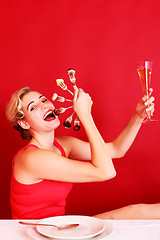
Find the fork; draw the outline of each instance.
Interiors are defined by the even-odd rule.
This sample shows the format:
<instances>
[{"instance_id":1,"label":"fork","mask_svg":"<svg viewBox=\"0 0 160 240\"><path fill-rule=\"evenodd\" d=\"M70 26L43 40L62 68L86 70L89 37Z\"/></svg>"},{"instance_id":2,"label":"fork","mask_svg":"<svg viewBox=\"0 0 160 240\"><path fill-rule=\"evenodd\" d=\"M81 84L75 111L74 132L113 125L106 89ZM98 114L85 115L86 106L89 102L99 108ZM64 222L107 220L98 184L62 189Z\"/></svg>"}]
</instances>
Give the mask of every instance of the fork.
<instances>
[{"instance_id":1,"label":"fork","mask_svg":"<svg viewBox=\"0 0 160 240\"><path fill-rule=\"evenodd\" d=\"M74 84L75 87L76 85L76 81L75 74L75 70L73 69L68 69L68 73L70 81Z\"/></svg>"},{"instance_id":2,"label":"fork","mask_svg":"<svg viewBox=\"0 0 160 240\"><path fill-rule=\"evenodd\" d=\"M66 84L65 84L63 79L57 79L56 81L58 86L62 88L63 90L67 90L71 95L74 95L73 92L71 92L68 88Z\"/></svg>"},{"instance_id":3,"label":"fork","mask_svg":"<svg viewBox=\"0 0 160 240\"><path fill-rule=\"evenodd\" d=\"M64 98L65 97L59 96L55 93L54 93L52 97L52 100L55 101L63 102L67 101L72 102L72 100Z\"/></svg>"},{"instance_id":4,"label":"fork","mask_svg":"<svg viewBox=\"0 0 160 240\"><path fill-rule=\"evenodd\" d=\"M20 224L27 225L32 225L36 226L34 225L39 226L48 226L55 227L59 230L64 230L74 228L80 225L78 224L69 224L63 227L58 226L53 224L47 224L39 223L35 223L27 222L19 221Z\"/></svg>"},{"instance_id":5,"label":"fork","mask_svg":"<svg viewBox=\"0 0 160 240\"><path fill-rule=\"evenodd\" d=\"M58 116L59 115L62 113L63 113L68 109L73 108L73 106L69 106L71 107L63 108L64 107L59 108L55 108L54 110L54 114Z\"/></svg>"},{"instance_id":6,"label":"fork","mask_svg":"<svg viewBox=\"0 0 160 240\"><path fill-rule=\"evenodd\" d=\"M74 110L72 114L72 115L68 117L65 121L66 122L63 122L64 127L66 128L70 128L71 127L71 123L73 118L73 116L75 112Z\"/></svg>"}]
</instances>

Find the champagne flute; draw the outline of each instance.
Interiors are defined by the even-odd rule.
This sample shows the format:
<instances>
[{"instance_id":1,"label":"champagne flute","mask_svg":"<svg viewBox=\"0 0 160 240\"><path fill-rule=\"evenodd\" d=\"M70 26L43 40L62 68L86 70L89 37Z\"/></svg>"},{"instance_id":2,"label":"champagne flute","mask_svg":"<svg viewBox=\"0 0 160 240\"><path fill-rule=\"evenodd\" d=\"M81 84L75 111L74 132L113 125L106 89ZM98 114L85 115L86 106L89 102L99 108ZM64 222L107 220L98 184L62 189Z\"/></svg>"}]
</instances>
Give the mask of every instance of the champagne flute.
<instances>
[{"instance_id":1,"label":"champagne flute","mask_svg":"<svg viewBox=\"0 0 160 240\"><path fill-rule=\"evenodd\" d=\"M144 96L148 101L149 97L149 89L151 80L152 68L152 62L150 61L143 61L145 62L140 62L138 65L137 70L141 83L144 95ZM150 112L148 113L147 114L147 118L142 122L146 122L157 121L152 119L151 118L151 112ZM148 106L149 108L149 105Z\"/></svg>"}]
</instances>

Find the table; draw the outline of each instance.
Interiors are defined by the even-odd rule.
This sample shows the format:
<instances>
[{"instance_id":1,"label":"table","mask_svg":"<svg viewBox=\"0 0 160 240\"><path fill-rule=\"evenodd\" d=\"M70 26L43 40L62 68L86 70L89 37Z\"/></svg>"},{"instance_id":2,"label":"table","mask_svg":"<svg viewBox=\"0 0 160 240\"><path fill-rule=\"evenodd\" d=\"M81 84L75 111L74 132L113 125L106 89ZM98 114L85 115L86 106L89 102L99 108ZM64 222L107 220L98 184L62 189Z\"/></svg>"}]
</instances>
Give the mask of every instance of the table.
<instances>
[{"instance_id":1,"label":"table","mask_svg":"<svg viewBox=\"0 0 160 240\"><path fill-rule=\"evenodd\" d=\"M109 236L104 239L109 240L160 240L160 220L103 220L109 222L113 227L113 232ZM18 220L0 220L0 240L32 240L32 238L27 234L26 230L27 226L20 225Z\"/></svg>"}]
</instances>

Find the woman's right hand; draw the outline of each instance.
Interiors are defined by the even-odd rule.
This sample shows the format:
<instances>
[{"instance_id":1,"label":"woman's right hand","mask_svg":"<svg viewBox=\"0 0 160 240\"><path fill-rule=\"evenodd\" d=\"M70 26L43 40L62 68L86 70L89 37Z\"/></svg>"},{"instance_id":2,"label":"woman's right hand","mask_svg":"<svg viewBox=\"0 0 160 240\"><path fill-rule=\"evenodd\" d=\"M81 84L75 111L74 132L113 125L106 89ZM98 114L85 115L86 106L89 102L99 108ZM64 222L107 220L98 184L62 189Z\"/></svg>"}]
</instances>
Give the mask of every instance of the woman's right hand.
<instances>
[{"instance_id":1,"label":"woman's right hand","mask_svg":"<svg viewBox=\"0 0 160 240\"><path fill-rule=\"evenodd\" d=\"M154 112L154 105L155 107L154 101L155 99L152 95L151 97L153 90L151 87L149 90L149 97L147 101L147 95L146 97L144 96L139 102L136 107L135 112L140 119L141 123L142 123L143 120L148 116L152 116Z\"/></svg>"},{"instance_id":2,"label":"woman's right hand","mask_svg":"<svg viewBox=\"0 0 160 240\"><path fill-rule=\"evenodd\" d=\"M91 109L93 102L91 99L91 98L88 93L86 93L81 89L76 88L78 87L74 87L75 91L74 92L73 104L74 110L77 114L80 119L81 119L91 113Z\"/></svg>"}]
</instances>

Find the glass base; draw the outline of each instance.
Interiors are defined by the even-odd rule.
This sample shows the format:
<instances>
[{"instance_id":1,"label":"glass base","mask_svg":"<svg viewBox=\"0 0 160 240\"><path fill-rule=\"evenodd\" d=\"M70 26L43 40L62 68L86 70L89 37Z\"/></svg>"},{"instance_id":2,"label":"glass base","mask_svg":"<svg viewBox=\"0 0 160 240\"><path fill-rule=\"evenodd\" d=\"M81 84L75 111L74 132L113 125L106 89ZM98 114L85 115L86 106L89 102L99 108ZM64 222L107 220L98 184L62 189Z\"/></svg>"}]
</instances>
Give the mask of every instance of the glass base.
<instances>
[{"instance_id":1,"label":"glass base","mask_svg":"<svg viewBox=\"0 0 160 240\"><path fill-rule=\"evenodd\" d=\"M158 120L152 119L146 118L148 119L143 120L142 123L147 123L154 122L158 122Z\"/></svg>"}]
</instances>

